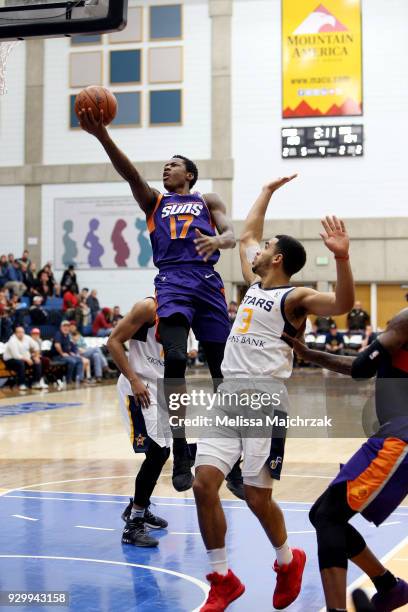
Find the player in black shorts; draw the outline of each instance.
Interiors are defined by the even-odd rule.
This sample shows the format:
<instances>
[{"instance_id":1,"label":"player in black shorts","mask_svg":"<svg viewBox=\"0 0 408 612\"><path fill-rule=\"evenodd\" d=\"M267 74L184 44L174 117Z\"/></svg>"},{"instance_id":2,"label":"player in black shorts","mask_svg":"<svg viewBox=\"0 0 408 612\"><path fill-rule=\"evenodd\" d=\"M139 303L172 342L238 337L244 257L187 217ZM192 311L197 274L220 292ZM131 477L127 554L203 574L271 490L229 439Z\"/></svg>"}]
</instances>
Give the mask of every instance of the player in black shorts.
<instances>
[{"instance_id":1,"label":"player in black shorts","mask_svg":"<svg viewBox=\"0 0 408 612\"><path fill-rule=\"evenodd\" d=\"M319 563L328 612L346 611L347 566L349 558L370 577L377 591L371 601L375 612L390 612L408 603L408 583L401 578L397 578L388 571L368 548L363 538L348 521L358 512L378 527L400 504L408 494L408 307L394 317L383 334L356 358L352 357L337 356L308 349L302 342L286 337L299 357L333 371L359 379L376 377L376 413L379 425L378 430L341 469L338 475L311 509L310 518L317 531Z\"/></svg>"}]
</instances>

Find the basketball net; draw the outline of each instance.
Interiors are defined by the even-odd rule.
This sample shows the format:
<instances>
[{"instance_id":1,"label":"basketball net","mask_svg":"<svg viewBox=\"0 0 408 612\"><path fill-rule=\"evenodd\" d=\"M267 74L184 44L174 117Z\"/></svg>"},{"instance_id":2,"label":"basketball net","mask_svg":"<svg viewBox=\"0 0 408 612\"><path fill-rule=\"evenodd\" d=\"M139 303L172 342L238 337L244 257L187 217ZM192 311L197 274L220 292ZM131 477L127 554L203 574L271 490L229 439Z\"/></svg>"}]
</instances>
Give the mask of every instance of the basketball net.
<instances>
[{"instance_id":1,"label":"basketball net","mask_svg":"<svg viewBox=\"0 0 408 612\"><path fill-rule=\"evenodd\" d=\"M4 95L7 91L6 82L6 73L7 61L9 56L11 52L21 41L6 41L0 43L0 95Z\"/></svg>"}]
</instances>

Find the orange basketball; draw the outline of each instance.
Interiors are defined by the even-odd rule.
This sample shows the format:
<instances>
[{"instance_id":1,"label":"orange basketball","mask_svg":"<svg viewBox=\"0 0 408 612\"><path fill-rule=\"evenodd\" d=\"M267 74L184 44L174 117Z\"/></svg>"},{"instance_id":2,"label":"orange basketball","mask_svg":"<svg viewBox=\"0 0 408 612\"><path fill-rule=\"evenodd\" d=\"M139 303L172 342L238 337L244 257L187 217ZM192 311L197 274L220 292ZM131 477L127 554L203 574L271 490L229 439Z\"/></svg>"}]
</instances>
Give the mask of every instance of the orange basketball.
<instances>
[{"instance_id":1,"label":"orange basketball","mask_svg":"<svg viewBox=\"0 0 408 612\"><path fill-rule=\"evenodd\" d=\"M79 110L92 108L95 119L99 121L100 115L99 111L103 109L103 122L106 127L108 125L113 121L116 116L118 108L117 100L113 93L101 86L89 86L81 91L77 96L75 102L75 111L79 119Z\"/></svg>"}]
</instances>

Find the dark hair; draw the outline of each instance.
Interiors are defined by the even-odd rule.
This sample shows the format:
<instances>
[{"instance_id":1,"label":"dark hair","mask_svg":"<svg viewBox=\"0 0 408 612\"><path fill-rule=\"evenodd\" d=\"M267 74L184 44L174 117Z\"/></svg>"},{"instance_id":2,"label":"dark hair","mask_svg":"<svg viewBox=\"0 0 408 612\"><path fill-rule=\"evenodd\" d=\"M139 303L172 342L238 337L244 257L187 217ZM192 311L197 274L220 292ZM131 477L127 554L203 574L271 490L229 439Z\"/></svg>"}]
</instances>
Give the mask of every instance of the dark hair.
<instances>
[{"instance_id":1,"label":"dark hair","mask_svg":"<svg viewBox=\"0 0 408 612\"><path fill-rule=\"evenodd\" d=\"M285 273L290 277L300 271L304 266L306 262L306 252L302 244L296 239L287 235L277 235L278 242L276 244L276 252L283 255L283 268Z\"/></svg>"},{"instance_id":2,"label":"dark hair","mask_svg":"<svg viewBox=\"0 0 408 612\"><path fill-rule=\"evenodd\" d=\"M197 167L193 161L181 155L173 155L173 158L181 159L184 163L187 171L188 173L192 173L195 177L189 182L190 189L195 185L198 179L198 171Z\"/></svg>"}]
</instances>

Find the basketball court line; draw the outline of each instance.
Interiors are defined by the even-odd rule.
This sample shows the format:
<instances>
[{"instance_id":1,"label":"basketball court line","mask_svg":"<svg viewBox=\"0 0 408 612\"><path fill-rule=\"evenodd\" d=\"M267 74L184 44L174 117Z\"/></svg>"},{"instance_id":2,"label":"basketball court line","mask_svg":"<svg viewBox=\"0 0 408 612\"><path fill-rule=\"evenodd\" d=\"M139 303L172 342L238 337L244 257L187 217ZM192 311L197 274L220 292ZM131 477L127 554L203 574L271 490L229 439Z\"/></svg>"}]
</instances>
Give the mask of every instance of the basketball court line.
<instances>
[{"instance_id":1,"label":"basketball court line","mask_svg":"<svg viewBox=\"0 0 408 612\"><path fill-rule=\"evenodd\" d=\"M9 559L32 559L60 561L66 561L83 562L103 564L118 566L132 567L144 569L151 571L155 571L174 576L178 578L186 580L198 587L203 591L204 595L203 602L191 612L198 612L204 603L208 595L209 589L208 585L195 577L172 570L153 566L127 562L99 559L74 557L35 555L4 555L0 554L0 558Z\"/></svg>"}]
</instances>

